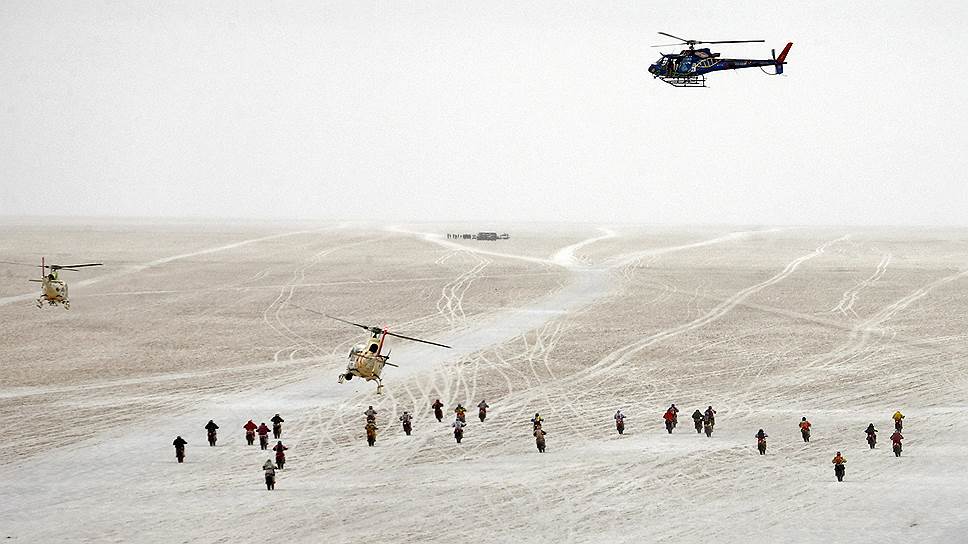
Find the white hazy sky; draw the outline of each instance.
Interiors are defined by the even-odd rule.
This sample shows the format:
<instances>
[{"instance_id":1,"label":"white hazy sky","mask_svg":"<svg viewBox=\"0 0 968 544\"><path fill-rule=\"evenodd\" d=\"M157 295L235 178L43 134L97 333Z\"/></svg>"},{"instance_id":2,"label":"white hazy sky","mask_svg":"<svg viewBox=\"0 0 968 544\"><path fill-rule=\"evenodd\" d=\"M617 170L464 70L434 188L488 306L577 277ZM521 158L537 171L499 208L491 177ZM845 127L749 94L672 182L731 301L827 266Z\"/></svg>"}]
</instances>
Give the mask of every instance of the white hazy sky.
<instances>
[{"instance_id":1,"label":"white hazy sky","mask_svg":"<svg viewBox=\"0 0 968 544\"><path fill-rule=\"evenodd\" d=\"M0 215L72 215L422 220L466 219L667 223L848 224L967 224L964 40L968 9L963 2L522 2L172 2L7 0L0 2ZM793 40L786 77L769 77L754 69L710 75L707 89L676 89L650 77L646 69L659 55L657 30L704 40L765 39L767 44L717 46L724 57L763 58Z\"/></svg>"}]
</instances>

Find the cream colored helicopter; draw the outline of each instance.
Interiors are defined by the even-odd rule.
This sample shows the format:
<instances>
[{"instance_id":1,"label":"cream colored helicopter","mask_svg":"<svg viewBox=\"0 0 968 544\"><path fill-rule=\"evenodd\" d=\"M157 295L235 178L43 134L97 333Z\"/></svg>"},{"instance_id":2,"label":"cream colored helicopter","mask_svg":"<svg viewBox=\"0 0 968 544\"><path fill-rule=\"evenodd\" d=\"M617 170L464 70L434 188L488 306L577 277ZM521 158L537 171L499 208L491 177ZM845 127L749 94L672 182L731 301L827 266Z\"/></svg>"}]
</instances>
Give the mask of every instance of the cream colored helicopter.
<instances>
[{"instance_id":1,"label":"cream colored helicopter","mask_svg":"<svg viewBox=\"0 0 968 544\"><path fill-rule=\"evenodd\" d=\"M377 394L382 394L383 388L381 373L385 365L396 367L399 366L388 362L391 353L382 354L382 349L386 337L390 336L451 349L451 346L389 332L386 328L363 325L304 308L301 309L367 330L371 335L366 344L356 344L351 350L348 356L349 361L345 373L341 373L338 378L338 384L351 380L355 375L368 381L376 381L378 385L376 390Z\"/></svg>"},{"instance_id":2,"label":"cream colored helicopter","mask_svg":"<svg viewBox=\"0 0 968 544\"><path fill-rule=\"evenodd\" d=\"M38 267L42 268L41 279L32 279L28 281L42 283L42 290L41 295L36 301L38 308L42 308L45 301L51 306L62 304L65 309L70 309L70 302L68 292L68 284L63 280L59 279L59 270L78 271L79 268L97 266L101 266L101 263L93 263L70 265L46 265L43 257L42 264ZM50 270L49 274L47 271L48 267Z\"/></svg>"}]
</instances>

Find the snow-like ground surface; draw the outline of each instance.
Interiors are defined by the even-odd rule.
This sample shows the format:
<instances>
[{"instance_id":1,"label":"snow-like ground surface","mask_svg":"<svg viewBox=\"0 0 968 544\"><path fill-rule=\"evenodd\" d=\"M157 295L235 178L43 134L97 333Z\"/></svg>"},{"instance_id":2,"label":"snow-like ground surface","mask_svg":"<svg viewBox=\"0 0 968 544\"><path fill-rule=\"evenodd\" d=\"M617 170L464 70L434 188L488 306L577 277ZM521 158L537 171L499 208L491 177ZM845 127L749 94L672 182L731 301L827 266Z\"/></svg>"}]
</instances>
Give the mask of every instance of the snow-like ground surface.
<instances>
[{"instance_id":1,"label":"snow-like ground surface","mask_svg":"<svg viewBox=\"0 0 968 544\"><path fill-rule=\"evenodd\" d=\"M0 414L14 432L0 472L0 538L37 542L230 542L276 539L298 542L751 542L965 541L968 443L958 424L968 415L965 334L968 305L968 233L823 229L647 229L592 227L563 234L512 231L511 243L448 240L426 225L372 229L305 225L289 230L221 232L205 236L165 231L113 233L58 232L82 249L58 258L100 256L120 264L72 284L73 309L33 308L30 293L6 287L0 300ZM372 383L334 383L347 349L361 336L298 308L320 309L362 321L385 318L395 329L451 344L453 351L397 341L391 345L398 368L385 369L387 395L377 397ZM272 493L264 489L260 467L269 455L243 443L241 426L249 417L262 422L278 411L286 418L287 465ZM451 411L458 401L471 408L484 397L493 409L484 424L472 416L462 445L431 416L430 403L438 396ZM3 234L4 260L33 262L31 244L46 233ZM889 415L898 408L907 415L905 453L899 460L888 451ZM719 410L716 431L709 439L691 430L687 414L710 403ZM362 436L363 411L370 403L380 410L377 447L368 448ZM545 416L549 452L536 452L528 419L538 410ZM661 413L672 401L682 408L684 424L669 436L661 426ZM846 482L836 483L829 460L838 449L848 458ZM207 448L202 427L210 417L222 426L218 447ZM189 440L186 464L175 463L171 441L177 433ZM862 430L871 421L882 430L879 448L868 451ZM752 436L761 427L771 435L768 456L756 455ZM396 419L404 409L416 413L413 436L405 437ZM625 436L615 434L610 415L621 406L629 418ZM815 424L812 442L800 442L797 423L803 414ZM4 266L8 280L21 272Z\"/></svg>"}]
</instances>

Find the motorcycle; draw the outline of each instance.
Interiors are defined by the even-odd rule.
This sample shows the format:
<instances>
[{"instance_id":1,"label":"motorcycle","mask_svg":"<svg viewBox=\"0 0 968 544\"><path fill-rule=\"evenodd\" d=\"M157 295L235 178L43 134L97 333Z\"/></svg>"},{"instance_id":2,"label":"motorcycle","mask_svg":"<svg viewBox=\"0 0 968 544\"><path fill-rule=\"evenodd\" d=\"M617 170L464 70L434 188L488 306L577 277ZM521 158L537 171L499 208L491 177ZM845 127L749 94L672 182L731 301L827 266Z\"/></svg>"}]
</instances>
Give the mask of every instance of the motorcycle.
<instances>
[{"instance_id":1,"label":"motorcycle","mask_svg":"<svg viewBox=\"0 0 968 544\"><path fill-rule=\"evenodd\" d=\"M900 442L897 442L893 444L893 451L896 457L900 457L901 456L902 446Z\"/></svg>"},{"instance_id":2,"label":"motorcycle","mask_svg":"<svg viewBox=\"0 0 968 544\"><path fill-rule=\"evenodd\" d=\"M899 420L895 420L895 428L898 432L902 431L903 424L901 419L897 419Z\"/></svg>"},{"instance_id":3,"label":"motorcycle","mask_svg":"<svg viewBox=\"0 0 968 544\"><path fill-rule=\"evenodd\" d=\"M616 428L618 432L621 436L624 432L625 425L624 424L624 418L621 418L616 420Z\"/></svg>"},{"instance_id":4,"label":"motorcycle","mask_svg":"<svg viewBox=\"0 0 968 544\"><path fill-rule=\"evenodd\" d=\"M273 430L272 428L274 438L277 439L281 438L282 428L282 427L281 423L274 423L273 426Z\"/></svg>"},{"instance_id":5,"label":"motorcycle","mask_svg":"<svg viewBox=\"0 0 968 544\"><path fill-rule=\"evenodd\" d=\"M810 433L809 429L801 429L801 431L802 437L804 442L809 442L810 438Z\"/></svg>"},{"instance_id":6,"label":"motorcycle","mask_svg":"<svg viewBox=\"0 0 968 544\"><path fill-rule=\"evenodd\" d=\"M210 430L207 434L208 442L210 446L214 447L216 444L217 438L216 431L214 430Z\"/></svg>"},{"instance_id":7,"label":"motorcycle","mask_svg":"<svg viewBox=\"0 0 968 544\"><path fill-rule=\"evenodd\" d=\"M760 455L765 455L767 445L766 442L765 438L760 438L758 439L757 440L757 448L759 452Z\"/></svg>"},{"instance_id":8,"label":"motorcycle","mask_svg":"<svg viewBox=\"0 0 968 544\"><path fill-rule=\"evenodd\" d=\"M442 409L439 407L435 407L434 410L434 414L439 423L440 421L441 423L443 416Z\"/></svg>"},{"instance_id":9,"label":"motorcycle","mask_svg":"<svg viewBox=\"0 0 968 544\"><path fill-rule=\"evenodd\" d=\"M479 418L481 422L485 422L484 421L486 417L486 409L484 408L480 408L479 411Z\"/></svg>"},{"instance_id":10,"label":"motorcycle","mask_svg":"<svg viewBox=\"0 0 968 544\"><path fill-rule=\"evenodd\" d=\"M875 449L876 439L876 434L874 433L868 433L867 436L867 441L869 445L870 449Z\"/></svg>"},{"instance_id":11,"label":"motorcycle","mask_svg":"<svg viewBox=\"0 0 968 544\"><path fill-rule=\"evenodd\" d=\"M176 455L177 461L178 463L182 463L184 459L185 455L185 453L184 446L176 446Z\"/></svg>"},{"instance_id":12,"label":"motorcycle","mask_svg":"<svg viewBox=\"0 0 968 544\"><path fill-rule=\"evenodd\" d=\"M246 431L245 436L248 445L254 445L255 435L256 434L254 430L250 431Z\"/></svg>"},{"instance_id":13,"label":"motorcycle","mask_svg":"<svg viewBox=\"0 0 968 544\"><path fill-rule=\"evenodd\" d=\"M407 419L402 422L403 429L406 435L409 436L411 435L412 427L411 420Z\"/></svg>"},{"instance_id":14,"label":"motorcycle","mask_svg":"<svg viewBox=\"0 0 968 544\"><path fill-rule=\"evenodd\" d=\"M466 423L466 412L462 411L458 411L460 412L457 412L457 419L464 423Z\"/></svg>"},{"instance_id":15,"label":"motorcycle","mask_svg":"<svg viewBox=\"0 0 968 544\"><path fill-rule=\"evenodd\" d=\"M456 440L457 443L460 444L463 436L463 432L462 428L457 427L459 428L455 428L454 432L454 436Z\"/></svg>"},{"instance_id":16,"label":"motorcycle","mask_svg":"<svg viewBox=\"0 0 968 544\"><path fill-rule=\"evenodd\" d=\"M703 429L707 437L711 437L711 435L713 431L713 423L707 420L703 422Z\"/></svg>"},{"instance_id":17,"label":"motorcycle","mask_svg":"<svg viewBox=\"0 0 968 544\"><path fill-rule=\"evenodd\" d=\"M665 425L666 429L669 434L672 434L675 424L673 420L669 419L665 421Z\"/></svg>"},{"instance_id":18,"label":"motorcycle","mask_svg":"<svg viewBox=\"0 0 968 544\"><path fill-rule=\"evenodd\" d=\"M835 475L838 481L842 483L845 473L845 465L841 464L835 464Z\"/></svg>"},{"instance_id":19,"label":"motorcycle","mask_svg":"<svg viewBox=\"0 0 968 544\"><path fill-rule=\"evenodd\" d=\"M695 419L694 421L694 425L697 432L697 434L701 434L703 430L703 423L702 419Z\"/></svg>"},{"instance_id":20,"label":"motorcycle","mask_svg":"<svg viewBox=\"0 0 968 544\"><path fill-rule=\"evenodd\" d=\"M259 437L260 446L261 450L267 450L268 448L268 435L266 434L260 434Z\"/></svg>"}]
</instances>

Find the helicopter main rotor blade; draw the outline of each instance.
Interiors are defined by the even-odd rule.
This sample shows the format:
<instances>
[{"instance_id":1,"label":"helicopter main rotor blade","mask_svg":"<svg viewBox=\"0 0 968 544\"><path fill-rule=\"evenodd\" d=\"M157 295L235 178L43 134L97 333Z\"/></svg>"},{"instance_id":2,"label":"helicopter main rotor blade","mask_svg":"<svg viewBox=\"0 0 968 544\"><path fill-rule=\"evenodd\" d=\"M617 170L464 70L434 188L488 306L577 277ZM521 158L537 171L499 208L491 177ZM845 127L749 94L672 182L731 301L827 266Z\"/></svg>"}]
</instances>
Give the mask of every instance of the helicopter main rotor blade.
<instances>
[{"instance_id":1,"label":"helicopter main rotor blade","mask_svg":"<svg viewBox=\"0 0 968 544\"><path fill-rule=\"evenodd\" d=\"M677 47L685 45L689 45L686 43L675 43L677 44L672 44L652 45L651 47L655 48L666 47Z\"/></svg>"},{"instance_id":2,"label":"helicopter main rotor blade","mask_svg":"<svg viewBox=\"0 0 968 544\"><path fill-rule=\"evenodd\" d=\"M450 349L453 349L449 346L431 341L423 340L416 338L402 335L394 333L388 331L384 331L387 335L409 340L433 345Z\"/></svg>"},{"instance_id":3,"label":"helicopter main rotor blade","mask_svg":"<svg viewBox=\"0 0 968 544\"><path fill-rule=\"evenodd\" d=\"M736 43L764 43L766 40L728 40L724 41L698 41L694 43L713 44Z\"/></svg>"},{"instance_id":4,"label":"helicopter main rotor blade","mask_svg":"<svg viewBox=\"0 0 968 544\"><path fill-rule=\"evenodd\" d=\"M339 318L325 314L319 314L324 316L341 322L359 327L364 329L374 334L378 334L384 331L383 329L373 326L368 326L352 322ZM318 311L314 313L319 313Z\"/></svg>"},{"instance_id":5,"label":"helicopter main rotor blade","mask_svg":"<svg viewBox=\"0 0 968 544\"><path fill-rule=\"evenodd\" d=\"M294 304L292 305L305 311L339 321L348 324L359 327L372 333L379 334L383 330L377 327L363 325L336 317L314 310Z\"/></svg>"},{"instance_id":6,"label":"helicopter main rotor blade","mask_svg":"<svg viewBox=\"0 0 968 544\"><path fill-rule=\"evenodd\" d=\"M87 264L63 265L48 265L48 268L51 268L53 270L57 270L61 269L72 270L78 268L97 266L102 266L102 263L89 263Z\"/></svg>"},{"instance_id":7,"label":"helicopter main rotor blade","mask_svg":"<svg viewBox=\"0 0 968 544\"><path fill-rule=\"evenodd\" d=\"M658 34L670 37L681 41L685 43L687 43L691 40L684 39L664 32L658 32Z\"/></svg>"}]
</instances>

